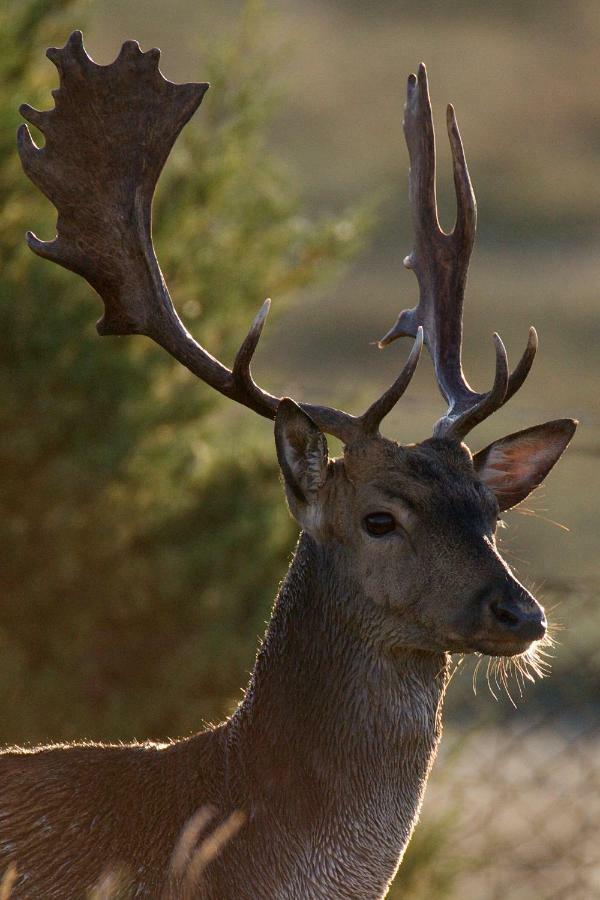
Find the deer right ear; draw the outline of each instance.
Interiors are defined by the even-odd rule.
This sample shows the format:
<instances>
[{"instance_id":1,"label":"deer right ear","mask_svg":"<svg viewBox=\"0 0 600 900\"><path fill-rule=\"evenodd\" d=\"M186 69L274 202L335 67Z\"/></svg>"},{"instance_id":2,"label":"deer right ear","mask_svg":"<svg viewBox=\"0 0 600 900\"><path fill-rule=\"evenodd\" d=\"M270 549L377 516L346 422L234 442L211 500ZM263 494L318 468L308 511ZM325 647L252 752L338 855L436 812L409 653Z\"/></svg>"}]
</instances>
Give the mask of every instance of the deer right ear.
<instances>
[{"instance_id":1,"label":"deer right ear","mask_svg":"<svg viewBox=\"0 0 600 900\"><path fill-rule=\"evenodd\" d=\"M562 419L535 426L507 436L493 443L473 456L473 464L479 478L496 496L501 511L512 508L528 496L543 480L562 454L572 437L578 424L576 420Z\"/></svg>"},{"instance_id":2,"label":"deer right ear","mask_svg":"<svg viewBox=\"0 0 600 900\"><path fill-rule=\"evenodd\" d=\"M328 460L328 450L325 436L310 417L290 398L282 398L279 404L275 420L275 440L278 459L290 500L294 499L303 504L310 504L314 502L319 491L326 481Z\"/></svg>"}]
</instances>

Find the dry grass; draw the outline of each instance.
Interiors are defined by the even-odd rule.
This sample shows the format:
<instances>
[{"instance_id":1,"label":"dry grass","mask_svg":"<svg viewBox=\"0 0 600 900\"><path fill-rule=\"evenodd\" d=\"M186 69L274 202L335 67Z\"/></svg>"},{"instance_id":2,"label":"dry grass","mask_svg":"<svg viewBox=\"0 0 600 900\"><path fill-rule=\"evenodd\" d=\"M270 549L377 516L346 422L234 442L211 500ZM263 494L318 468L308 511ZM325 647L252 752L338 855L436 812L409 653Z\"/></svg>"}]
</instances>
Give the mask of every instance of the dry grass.
<instances>
[{"instance_id":1,"label":"dry grass","mask_svg":"<svg viewBox=\"0 0 600 900\"><path fill-rule=\"evenodd\" d=\"M16 863L10 863L3 875L0 881L0 900L9 900L12 890L18 874Z\"/></svg>"},{"instance_id":2,"label":"dry grass","mask_svg":"<svg viewBox=\"0 0 600 900\"><path fill-rule=\"evenodd\" d=\"M208 833L209 825L218 813L212 806L203 806L191 817L182 830L172 855L169 871L165 873L168 885L161 895L161 900L191 900L202 896L202 878L207 867L238 832L247 819L242 811L235 811ZM88 900L124 900L132 896L129 875L125 867L108 867L87 894ZM14 862L9 865L0 881L0 900L9 900L18 876L18 867Z\"/></svg>"},{"instance_id":3,"label":"dry grass","mask_svg":"<svg viewBox=\"0 0 600 900\"><path fill-rule=\"evenodd\" d=\"M245 814L238 810L232 813L208 835L199 840L209 824L216 814L216 810L209 806L200 808L187 823L175 848L171 863L171 877L178 886L174 897L183 900L191 900L198 895L201 890L203 874L207 867L238 832L246 820Z\"/></svg>"}]
</instances>

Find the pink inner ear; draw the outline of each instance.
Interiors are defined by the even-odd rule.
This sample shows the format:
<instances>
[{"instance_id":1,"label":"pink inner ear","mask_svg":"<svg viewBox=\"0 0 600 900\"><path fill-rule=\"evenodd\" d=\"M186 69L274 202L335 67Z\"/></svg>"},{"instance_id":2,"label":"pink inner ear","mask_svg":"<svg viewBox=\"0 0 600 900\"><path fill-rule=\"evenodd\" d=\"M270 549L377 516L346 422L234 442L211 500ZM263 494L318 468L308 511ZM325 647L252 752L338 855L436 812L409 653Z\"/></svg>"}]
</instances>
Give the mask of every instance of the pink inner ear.
<instances>
[{"instance_id":1,"label":"pink inner ear","mask_svg":"<svg viewBox=\"0 0 600 900\"><path fill-rule=\"evenodd\" d=\"M520 481L528 478L531 468L531 448L526 449L521 445L511 446L501 446L493 449L486 463L486 482L496 485L504 483L507 476ZM492 473L487 470L494 470Z\"/></svg>"},{"instance_id":2,"label":"pink inner ear","mask_svg":"<svg viewBox=\"0 0 600 900\"><path fill-rule=\"evenodd\" d=\"M547 467L551 466L556 454L553 443L524 439L512 443L500 444L492 448L485 464L484 482L492 489L497 490L504 488L530 484L534 487L538 482L537 475L543 473Z\"/></svg>"},{"instance_id":3,"label":"pink inner ear","mask_svg":"<svg viewBox=\"0 0 600 900\"><path fill-rule=\"evenodd\" d=\"M496 494L501 510L508 509L518 504L540 484L559 458L573 435L577 424L576 420L555 420L509 435L481 450L474 457L474 465L479 478Z\"/></svg>"}]
</instances>

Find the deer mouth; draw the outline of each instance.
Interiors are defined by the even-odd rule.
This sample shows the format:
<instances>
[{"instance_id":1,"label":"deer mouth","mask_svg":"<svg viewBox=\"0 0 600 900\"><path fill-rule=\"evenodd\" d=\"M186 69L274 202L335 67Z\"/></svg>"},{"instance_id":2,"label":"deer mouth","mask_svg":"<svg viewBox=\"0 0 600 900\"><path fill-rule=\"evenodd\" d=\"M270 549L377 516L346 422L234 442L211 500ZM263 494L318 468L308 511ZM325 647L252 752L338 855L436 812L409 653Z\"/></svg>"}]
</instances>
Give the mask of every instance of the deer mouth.
<instances>
[{"instance_id":1,"label":"deer mouth","mask_svg":"<svg viewBox=\"0 0 600 900\"><path fill-rule=\"evenodd\" d=\"M515 640L483 639L475 642L472 647L472 651L478 653L493 657L513 657L525 653L537 640Z\"/></svg>"},{"instance_id":2,"label":"deer mouth","mask_svg":"<svg viewBox=\"0 0 600 900\"><path fill-rule=\"evenodd\" d=\"M457 632L450 633L450 645L445 648L451 653L478 653L489 656L498 657L513 657L524 653L543 638L542 634L534 638L504 633L498 633L494 630L479 629L474 633L461 635Z\"/></svg>"}]
</instances>

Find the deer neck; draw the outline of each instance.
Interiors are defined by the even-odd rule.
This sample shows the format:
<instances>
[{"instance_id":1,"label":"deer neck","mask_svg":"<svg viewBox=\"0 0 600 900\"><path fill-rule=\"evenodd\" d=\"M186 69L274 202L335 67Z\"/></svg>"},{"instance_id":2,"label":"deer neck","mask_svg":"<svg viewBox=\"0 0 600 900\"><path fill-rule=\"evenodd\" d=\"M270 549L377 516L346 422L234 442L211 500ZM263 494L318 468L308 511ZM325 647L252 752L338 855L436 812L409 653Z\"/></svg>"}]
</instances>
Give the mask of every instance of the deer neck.
<instances>
[{"instance_id":1,"label":"deer neck","mask_svg":"<svg viewBox=\"0 0 600 900\"><path fill-rule=\"evenodd\" d=\"M324 853L348 859L348 826L351 822L355 856L364 860L365 851L379 858L387 880L394 873L417 818L427 778L440 737L442 700L447 680L446 655L385 648L373 641L377 619L385 613L363 599L338 550L331 550L302 533L291 567L278 595L245 699L228 724L231 752L237 756L235 768L243 774L240 801L251 805L250 815L260 815L263 808L278 819L283 833L288 823L297 838L302 828L315 839L315 829L321 829L329 844ZM339 839L344 847L331 846Z\"/></svg>"}]
</instances>

